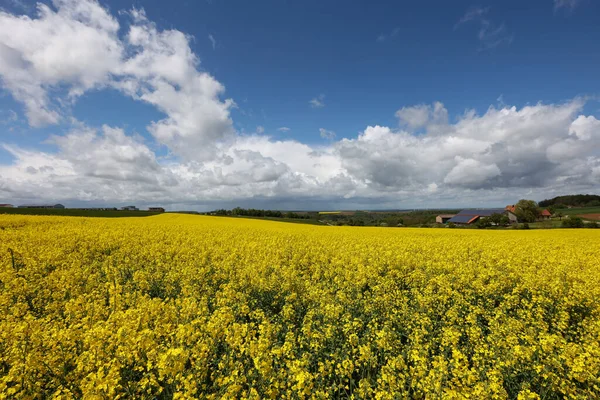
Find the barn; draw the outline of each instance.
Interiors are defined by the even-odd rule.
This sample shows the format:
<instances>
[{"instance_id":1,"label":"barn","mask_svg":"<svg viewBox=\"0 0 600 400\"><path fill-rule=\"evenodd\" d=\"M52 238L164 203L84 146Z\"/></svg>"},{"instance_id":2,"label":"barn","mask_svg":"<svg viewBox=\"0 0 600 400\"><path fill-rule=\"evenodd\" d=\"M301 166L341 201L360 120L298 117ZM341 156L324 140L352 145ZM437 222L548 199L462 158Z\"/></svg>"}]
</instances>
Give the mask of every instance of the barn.
<instances>
[{"instance_id":1,"label":"barn","mask_svg":"<svg viewBox=\"0 0 600 400\"><path fill-rule=\"evenodd\" d=\"M467 209L463 210L447 221L450 223L468 225L476 222L483 217L483 218L492 216L494 214L503 214L508 216L510 222L517 222L516 215L509 211L505 209L499 208L501 209Z\"/></svg>"},{"instance_id":2,"label":"barn","mask_svg":"<svg viewBox=\"0 0 600 400\"><path fill-rule=\"evenodd\" d=\"M436 217L436 223L443 224L447 223L449 220L455 216L455 214L441 214L437 216Z\"/></svg>"}]
</instances>

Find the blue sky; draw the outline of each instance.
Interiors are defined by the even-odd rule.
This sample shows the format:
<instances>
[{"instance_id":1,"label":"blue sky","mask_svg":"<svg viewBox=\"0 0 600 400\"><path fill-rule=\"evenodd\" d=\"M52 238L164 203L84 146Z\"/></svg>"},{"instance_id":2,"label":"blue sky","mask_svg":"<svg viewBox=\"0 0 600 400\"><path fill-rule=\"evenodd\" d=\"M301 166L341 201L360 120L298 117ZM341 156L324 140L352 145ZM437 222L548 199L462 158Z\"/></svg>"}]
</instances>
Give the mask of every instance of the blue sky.
<instances>
[{"instance_id":1,"label":"blue sky","mask_svg":"<svg viewBox=\"0 0 600 400\"><path fill-rule=\"evenodd\" d=\"M160 1L132 3L144 7L149 18L164 28L176 28L195 37L190 47L202 58L201 66L225 85L227 96L238 102L239 110L232 113L239 128L252 131L259 125L274 135L281 125L293 128L289 135L307 142L320 142L319 128L325 126L343 136L354 136L369 124L395 124L394 112L401 106L442 101L453 115L471 108L484 111L502 95L505 101L515 105L539 102L561 102L578 95L595 95L599 88L590 87L590 83L598 80L599 51L594 51L600 42L600 4L589 1L576 10L554 10L551 1L534 1L524 7L522 1L481 3L433 1L425 2L325 2L321 1L285 2L273 0L261 2L199 1L174 1L168 8ZM487 16L496 25L506 24L506 36L514 36L513 42L486 50L477 36L481 26L477 20L456 25L469 9L490 7ZM325 109L307 108L309 99L325 94ZM111 10L130 9L132 1L108 2ZM90 99L90 108L106 102L100 94L97 99ZM113 110L114 123L119 124L124 118ZM141 131L147 119L142 117L138 126ZM381 34L387 36L383 42L376 41ZM216 40L214 50L209 35ZM104 121L98 112L97 121Z\"/></svg>"},{"instance_id":2,"label":"blue sky","mask_svg":"<svg viewBox=\"0 0 600 400\"><path fill-rule=\"evenodd\" d=\"M474 3L470 1L378 2L325 2L321 1L285 2L275 0L260 2L200 1L176 2L170 7L161 7L159 2L142 2L148 17L165 27L174 27L195 36L192 47L202 58L202 67L219 79L244 112L253 114L249 119L240 112L233 114L241 128L251 130L260 124L270 131L282 126L294 127L292 134L306 141L319 141L318 127L326 126L346 136L354 136L368 124L394 124L394 111L401 106L442 101L453 115L474 107L483 112L502 95L505 101L515 105L539 102L561 102L578 95L595 95L599 87L590 87L590 83L598 80L600 29L600 4L590 1L573 10L554 10L551 1L532 1L526 6L520 1ZM484 44L476 37L481 27L477 20L456 25L468 11L477 7L490 8L486 16L495 26L506 25L504 36L514 37L513 42L482 50ZM312 110L306 107L308 100L325 94L326 109ZM109 3L112 9L129 8L129 2ZM213 35L217 45L214 51L207 35ZM386 39L378 43L379 35L387 35Z\"/></svg>"},{"instance_id":3,"label":"blue sky","mask_svg":"<svg viewBox=\"0 0 600 400\"><path fill-rule=\"evenodd\" d=\"M285 204L290 207L393 207L477 205L500 205L515 194L540 198L567 190L597 191L598 159L597 145L573 143L573 139L598 141L598 67L600 60L600 3L589 0L487 1L376 2L268 1L253 2L211 1L84 1L85 8L67 0L47 4L48 15L39 14L33 1L5 0L1 17L19 32L17 40L0 31L0 43L9 48L0 57L31 61L24 76L0 64L1 89L0 172L12 179L0 193L0 200L34 200L37 181L19 173L46 156L70 165L78 179L102 179L95 188L65 191L57 181L53 199L69 202L165 202L196 209L210 208L215 204ZM111 181L140 183L138 173L113 176L102 169L93 154L83 160L68 159L66 140L57 142L55 136L75 141L85 132L94 132L86 148L110 146L103 125L122 130L118 142L126 141L136 155L151 151L152 165L176 188L166 193L144 186L119 195L110 191ZM176 81L140 69L121 72L129 59L146 47L148 57L160 57L163 51L181 54L182 76L190 77L190 67L199 76L208 76L225 89L209 95L189 115L203 114L207 102L224 111L216 118L186 118L181 111L190 100L140 99L148 84L158 97L166 94L153 86L161 78L177 91L185 91L186 80ZM80 70L107 56L59 45L78 29L97 29L102 44L107 36L123 50L92 78ZM126 36L133 25L158 34L177 31L185 35L185 44L173 41L171 50L129 43ZM456 138L482 141L473 150L447 151L448 157L419 165L404 152L426 158L433 139L449 143ZM524 137L541 142L533 161L508 147ZM287 164L290 148L271 150L278 143L303 146L310 158ZM54 115L38 124L27 113L27 101ZM402 109L428 114L427 120L417 124L396 113ZM568 145L559 153L586 160L586 165L568 165L573 162L546 150ZM364 135L368 127L390 128L386 138ZM297 167L308 163L337 171L333 175ZM53 38L41 46L31 44L29 40L42 32ZM502 138L487 131L474 132L465 125L510 132ZM196 180L207 177L193 196L183 195ZM170 118L163 132L151 131L151 123ZM123 82L131 77L137 83L135 95L123 88ZM552 133L536 129L556 116ZM553 176L538 176L535 169L551 166ZM58 57L36 61L61 50L68 61ZM436 102L443 104L442 121L434 111ZM191 165L200 166L201 174L191 179ZM492 107L500 116L507 109L506 122L487 111ZM504 156L489 151L503 146L509 148ZM40 25L34 29L23 21L24 15ZM311 152L328 155L327 161L315 160ZM533 130L525 121L543 117ZM238 182L240 171L257 173ZM522 178L510 165L522 163ZM133 16L132 10L144 11L143 21ZM371 160L353 172L356 161ZM591 134L578 134L572 124L580 127ZM51 24L73 28L51 30ZM424 174L432 163L441 167ZM197 62L185 57L191 51ZM240 164L233 154L243 154ZM77 88L77 96L66 94ZM399 146L390 154L389 146Z\"/></svg>"}]
</instances>

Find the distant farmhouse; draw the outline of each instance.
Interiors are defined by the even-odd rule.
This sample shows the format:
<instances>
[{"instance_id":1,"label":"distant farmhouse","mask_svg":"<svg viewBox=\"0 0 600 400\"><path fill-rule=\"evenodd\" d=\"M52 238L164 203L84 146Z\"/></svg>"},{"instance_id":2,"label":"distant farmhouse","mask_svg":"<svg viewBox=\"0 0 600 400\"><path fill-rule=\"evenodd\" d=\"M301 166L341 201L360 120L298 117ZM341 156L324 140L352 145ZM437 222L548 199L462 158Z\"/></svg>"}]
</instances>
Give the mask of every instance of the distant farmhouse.
<instances>
[{"instance_id":1,"label":"distant farmhouse","mask_svg":"<svg viewBox=\"0 0 600 400\"><path fill-rule=\"evenodd\" d=\"M552 215L547 209L544 209L540 214L540 219L544 220L548 220L551 219Z\"/></svg>"},{"instance_id":2,"label":"distant farmhouse","mask_svg":"<svg viewBox=\"0 0 600 400\"><path fill-rule=\"evenodd\" d=\"M0 208L12 208L15 207L11 204L0 204Z\"/></svg>"},{"instance_id":3,"label":"distant farmhouse","mask_svg":"<svg viewBox=\"0 0 600 400\"><path fill-rule=\"evenodd\" d=\"M550 220L552 216L552 213L546 209L543 209L539 214L538 220ZM514 214L516 210L516 205L507 205L505 209L510 212Z\"/></svg>"},{"instance_id":4,"label":"distant farmhouse","mask_svg":"<svg viewBox=\"0 0 600 400\"><path fill-rule=\"evenodd\" d=\"M437 216L436 217L436 223L444 224L448 222L449 220L455 216L455 214L441 214Z\"/></svg>"},{"instance_id":5,"label":"distant farmhouse","mask_svg":"<svg viewBox=\"0 0 600 400\"><path fill-rule=\"evenodd\" d=\"M20 208L26 208L45 209L65 209L65 206L61 204L56 204L52 205L48 204L32 204L28 205L21 205L17 207Z\"/></svg>"},{"instance_id":6,"label":"distant farmhouse","mask_svg":"<svg viewBox=\"0 0 600 400\"><path fill-rule=\"evenodd\" d=\"M149 207L149 209L148 210L152 212L165 212L165 209L162 207Z\"/></svg>"},{"instance_id":7,"label":"distant farmhouse","mask_svg":"<svg viewBox=\"0 0 600 400\"><path fill-rule=\"evenodd\" d=\"M126 211L139 211L139 210L136 206L130 205L132 206L127 206L121 207L121 210Z\"/></svg>"},{"instance_id":8,"label":"distant farmhouse","mask_svg":"<svg viewBox=\"0 0 600 400\"><path fill-rule=\"evenodd\" d=\"M469 225L477 222L482 218L490 217L494 214L501 214L506 215L511 223L517 222L517 218L515 214L511 211L507 209L467 209L463 210L451 218L446 221L450 223L465 225Z\"/></svg>"}]
</instances>

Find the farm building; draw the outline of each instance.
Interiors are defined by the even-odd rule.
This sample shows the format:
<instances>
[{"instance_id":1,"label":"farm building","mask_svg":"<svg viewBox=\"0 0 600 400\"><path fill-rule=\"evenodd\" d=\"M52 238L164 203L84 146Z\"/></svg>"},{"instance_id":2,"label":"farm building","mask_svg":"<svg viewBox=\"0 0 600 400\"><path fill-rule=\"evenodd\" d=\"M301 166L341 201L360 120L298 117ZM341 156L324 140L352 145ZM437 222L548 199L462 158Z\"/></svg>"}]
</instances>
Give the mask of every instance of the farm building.
<instances>
[{"instance_id":1,"label":"farm building","mask_svg":"<svg viewBox=\"0 0 600 400\"><path fill-rule=\"evenodd\" d=\"M165 209L162 207L149 207L149 209L148 210L152 212L165 212Z\"/></svg>"},{"instance_id":2,"label":"farm building","mask_svg":"<svg viewBox=\"0 0 600 400\"><path fill-rule=\"evenodd\" d=\"M126 211L137 211L139 210L136 206L130 205L132 206L127 206L121 207L121 210Z\"/></svg>"},{"instance_id":3,"label":"farm building","mask_svg":"<svg viewBox=\"0 0 600 400\"><path fill-rule=\"evenodd\" d=\"M547 220L551 219L552 214L546 209L544 209L540 214L540 219L543 220Z\"/></svg>"},{"instance_id":4,"label":"farm building","mask_svg":"<svg viewBox=\"0 0 600 400\"><path fill-rule=\"evenodd\" d=\"M12 208L15 207L11 204L0 204L0 208Z\"/></svg>"},{"instance_id":5,"label":"farm building","mask_svg":"<svg viewBox=\"0 0 600 400\"><path fill-rule=\"evenodd\" d=\"M60 204L31 204L29 205L21 205L17 208L27 208L46 209L64 209L65 207L64 205Z\"/></svg>"},{"instance_id":6,"label":"farm building","mask_svg":"<svg viewBox=\"0 0 600 400\"><path fill-rule=\"evenodd\" d=\"M455 216L455 214L441 214L437 216L436 217L436 223L444 224L448 222L449 220Z\"/></svg>"},{"instance_id":7,"label":"farm building","mask_svg":"<svg viewBox=\"0 0 600 400\"><path fill-rule=\"evenodd\" d=\"M447 221L450 223L468 225L477 222L480 218L484 217L489 217L495 214L502 214L507 215L511 223L517 222L517 218L515 214L510 211L506 209L466 209L468 210L463 210L456 215Z\"/></svg>"},{"instance_id":8,"label":"farm building","mask_svg":"<svg viewBox=\"0 0 600 400\"><path fill-rule=\"evenodd\" d=\"M539 220L547 220L551 219L552 214L546 209L543 209L539 214ZM516 205L507 205L505 209L509 212L514 214L516 210Z\"/></svg>"}]
</instances>

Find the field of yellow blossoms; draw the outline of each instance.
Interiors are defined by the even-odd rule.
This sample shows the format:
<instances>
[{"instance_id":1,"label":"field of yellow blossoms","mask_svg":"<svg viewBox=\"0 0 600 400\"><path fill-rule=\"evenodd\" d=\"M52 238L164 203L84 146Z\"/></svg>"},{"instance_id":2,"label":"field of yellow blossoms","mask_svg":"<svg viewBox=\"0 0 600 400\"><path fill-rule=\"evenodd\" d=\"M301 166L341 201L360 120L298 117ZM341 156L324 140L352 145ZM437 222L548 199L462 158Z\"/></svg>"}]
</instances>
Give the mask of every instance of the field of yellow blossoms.
<instances>
[{"instance_id":1,"label":"field of yellow blossoms","mask_svg":"<svg viewBox=\"0 0 600 400\"><path fill-rule=\"evenodd\" d=\"M0 398L35 399L271 398L484 399L587 399L600 398L600 232L593 230L497 231L436 229L325 227L243 219L167 214L153 217L112 219L57 217L0 216Z\"/></svg>"}]
</instances>

